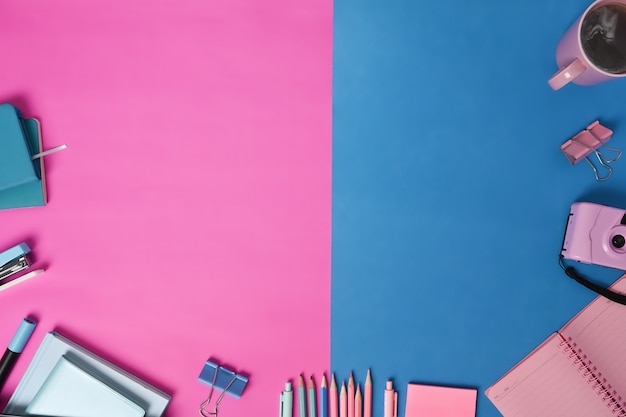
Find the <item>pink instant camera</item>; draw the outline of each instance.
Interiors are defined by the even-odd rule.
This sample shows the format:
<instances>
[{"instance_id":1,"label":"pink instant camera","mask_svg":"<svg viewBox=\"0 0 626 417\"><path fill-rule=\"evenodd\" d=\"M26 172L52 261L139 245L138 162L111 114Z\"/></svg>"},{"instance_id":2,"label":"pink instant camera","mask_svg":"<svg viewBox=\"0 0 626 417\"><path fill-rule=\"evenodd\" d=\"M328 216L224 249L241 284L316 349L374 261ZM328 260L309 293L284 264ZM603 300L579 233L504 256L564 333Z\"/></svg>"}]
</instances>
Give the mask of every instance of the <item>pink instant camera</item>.
<instances>
[{"instance_id":1,"label":"pink instant camera","mask_svg":"<svg viewBox=\"0 0 626 417\"><path fill-rule=\"evenodd\" d=\"M626 210L611 207L593 203L581 202L572 204L566 228L561 254L562 258L585 263L609 267L621 270L626 270Z\"/></svg>"}]
</instances>

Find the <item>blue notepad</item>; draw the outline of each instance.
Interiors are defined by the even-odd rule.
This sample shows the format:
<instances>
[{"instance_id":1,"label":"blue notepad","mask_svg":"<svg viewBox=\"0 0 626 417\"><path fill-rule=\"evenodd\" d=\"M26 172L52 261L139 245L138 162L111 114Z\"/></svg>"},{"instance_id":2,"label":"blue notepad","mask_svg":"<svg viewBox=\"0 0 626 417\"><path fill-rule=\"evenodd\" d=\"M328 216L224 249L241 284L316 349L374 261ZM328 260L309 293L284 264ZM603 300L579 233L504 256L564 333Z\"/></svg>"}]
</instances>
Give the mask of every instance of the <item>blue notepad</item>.
<instances>
[{"instance_id":1,"label":"blue notepad","mask_svg":"<svg viewBox=\"0 0 626 417\"><path fill-rule=\"evenodd\" d=\"M36 172L35 165L31 159L32 154L33 154L26 136L24 125L24 121L18 109L11 105L12 104L0 104L0 154L1 158L0 169L0 192L15 187L30 183L39 181L39 177Z\"/></svg>"},{"instance_id":2,"label":"blue notepad","mask_svg":"<svg viewBox=\"0 0 626 417\"><path fill-rule=\"evenodd\" d=\"M47 202L47 197L44 162L44 158L38 158L33 165L38 179L24 184L0 191L0 210L28 207L44 206ZM34 119L24 119L23 124L25 136L31 150L35 154L41 152L43 149L40 124L38 120Z\"/></svg>"}]
</instances>

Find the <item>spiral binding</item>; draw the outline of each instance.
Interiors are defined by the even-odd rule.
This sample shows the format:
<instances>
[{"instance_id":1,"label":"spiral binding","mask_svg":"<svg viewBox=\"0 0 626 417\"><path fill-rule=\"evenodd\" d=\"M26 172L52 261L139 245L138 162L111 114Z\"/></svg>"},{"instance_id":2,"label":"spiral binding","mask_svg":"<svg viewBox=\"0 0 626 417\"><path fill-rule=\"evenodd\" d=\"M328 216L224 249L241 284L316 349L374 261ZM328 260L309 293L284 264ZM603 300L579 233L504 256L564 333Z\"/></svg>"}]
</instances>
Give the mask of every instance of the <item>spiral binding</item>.
<instances>
[{"instance_id":1,"label":"spiral binding","mask_svg":"<svg viewBox=\"0 0 626 417\"><path fill-rule=\"evenodd\" d=\"M568 358L587 381L610 410L614 414L622 417L626 417L626 404L622 399L605 379L600 372L598 372L596 367L592 365L591 361L587 361L587 356L583 354L581 350L576 348L576 343L573 343L571 338L565 339L561 336L562 340L559 345Z\"/></svg>"}]
</instances>

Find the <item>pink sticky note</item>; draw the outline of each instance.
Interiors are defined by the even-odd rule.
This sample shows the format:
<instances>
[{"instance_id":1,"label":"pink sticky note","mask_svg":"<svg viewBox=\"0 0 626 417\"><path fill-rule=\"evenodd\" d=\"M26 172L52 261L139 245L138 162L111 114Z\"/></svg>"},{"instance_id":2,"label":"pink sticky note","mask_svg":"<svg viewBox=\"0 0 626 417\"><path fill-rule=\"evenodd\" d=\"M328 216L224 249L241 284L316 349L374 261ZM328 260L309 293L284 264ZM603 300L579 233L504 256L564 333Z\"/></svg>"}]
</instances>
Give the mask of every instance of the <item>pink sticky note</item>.
<instances>
[{"instance_id":1,"label":"pink sticky note","mask_svg":"<svg viewBox=\"0 0 626 417\"><path fill-rule=\"evenodd\" d=\"M477 391L474 389L460 388L415 384L408 384L407 393L405 417L474 417L476 412L476 407Z\"/></svg>"}]
</instances>

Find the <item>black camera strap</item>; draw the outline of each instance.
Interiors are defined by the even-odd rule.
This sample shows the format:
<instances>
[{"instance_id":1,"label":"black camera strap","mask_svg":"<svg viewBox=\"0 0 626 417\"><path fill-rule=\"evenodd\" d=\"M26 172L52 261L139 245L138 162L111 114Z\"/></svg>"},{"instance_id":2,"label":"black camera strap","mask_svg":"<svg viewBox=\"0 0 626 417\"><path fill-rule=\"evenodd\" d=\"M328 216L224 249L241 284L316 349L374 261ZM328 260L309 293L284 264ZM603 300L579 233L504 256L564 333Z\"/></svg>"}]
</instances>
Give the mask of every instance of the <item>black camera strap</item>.
<instances>
[{"instance_id":1,"label":"black camera strap","mask_svg":"<svg viewBox=\"0 0 626 417\"><path fill-rule=\"evenodd\" d=\"M626 305L626 295L615 292L607 288L597 284L585 278L579 274L574 268L570 266L566 266L564 262L563 256L560 256L559 261L560 265L568 276L587 288L610 300L620 304Z\"/></svg>"}]
</instances>

